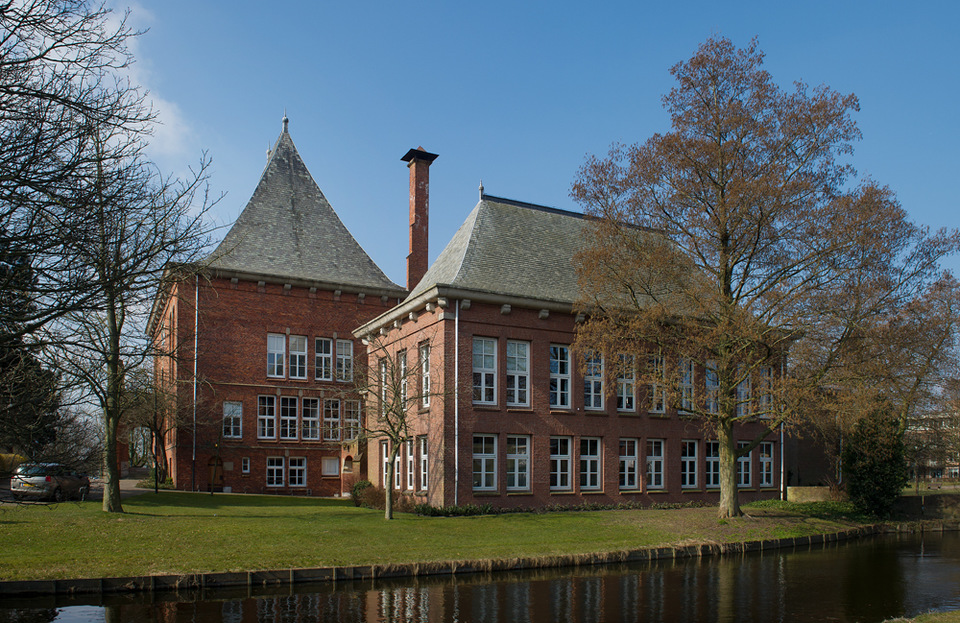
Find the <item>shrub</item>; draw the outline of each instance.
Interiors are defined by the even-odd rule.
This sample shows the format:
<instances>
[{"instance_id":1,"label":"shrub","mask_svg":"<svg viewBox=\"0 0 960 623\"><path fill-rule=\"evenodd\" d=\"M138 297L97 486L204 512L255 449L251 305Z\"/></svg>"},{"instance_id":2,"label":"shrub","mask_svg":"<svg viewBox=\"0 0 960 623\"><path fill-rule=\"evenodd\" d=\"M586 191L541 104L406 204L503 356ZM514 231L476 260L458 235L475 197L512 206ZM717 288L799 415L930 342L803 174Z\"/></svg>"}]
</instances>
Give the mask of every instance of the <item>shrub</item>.
<instances>
[{"instance_id":1,"label":"shrub","mask_svg":"<svg viewBox=\"0 0 960 623\"><path fill-rule=\"evenodd\" d=\"M368 480L358 480L353 486L351 492L351 498L355 506L359 507L363 505L363 494L365 490L370 488L374 485Z\"/></svg>"},{"instance_id":2,"label":"shrub","mask_svg":"<svg viewBox=\"0 0 960 623\"><path fill-rule=\"evenodd\" d=\"M869 414L856 424L843 449L843 462L846 491L850 501L858 511L880 517L887 516L907 483L908 473L905 458L905 447L902 430L899 423L892 415L888 403L878 403Z\"/></svg>"}]
</instances>

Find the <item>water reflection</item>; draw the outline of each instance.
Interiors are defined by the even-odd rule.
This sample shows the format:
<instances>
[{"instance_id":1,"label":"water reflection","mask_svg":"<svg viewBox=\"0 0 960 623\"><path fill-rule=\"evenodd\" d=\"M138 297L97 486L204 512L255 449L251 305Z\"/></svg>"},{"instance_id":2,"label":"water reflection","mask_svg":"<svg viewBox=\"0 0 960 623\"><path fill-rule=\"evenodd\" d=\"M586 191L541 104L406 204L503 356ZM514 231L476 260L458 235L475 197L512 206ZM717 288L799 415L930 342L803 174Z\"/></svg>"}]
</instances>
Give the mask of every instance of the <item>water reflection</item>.
<instances>
[{"instance_id":1,"label":"water reflection","mask_svg":"<svg viewBox=\"0 0 960 623\"><path fill-rule=\"evenodd\" d=\"M90 610L71 607L84 602L47 599L0 604L0 623L8 621L150 621L169 623L184 621L292 623L322 621L353 623L390 622L502 622L506 623L656 621L874 621L936 609L960 608L960 536L950 533L942 538L896 537L796 551L770 552L718 559L667 561L661 563L399 581L289 587L117 598L106 597L95 611L100 618L88 619Z\"/></svg>"}]
</instances>

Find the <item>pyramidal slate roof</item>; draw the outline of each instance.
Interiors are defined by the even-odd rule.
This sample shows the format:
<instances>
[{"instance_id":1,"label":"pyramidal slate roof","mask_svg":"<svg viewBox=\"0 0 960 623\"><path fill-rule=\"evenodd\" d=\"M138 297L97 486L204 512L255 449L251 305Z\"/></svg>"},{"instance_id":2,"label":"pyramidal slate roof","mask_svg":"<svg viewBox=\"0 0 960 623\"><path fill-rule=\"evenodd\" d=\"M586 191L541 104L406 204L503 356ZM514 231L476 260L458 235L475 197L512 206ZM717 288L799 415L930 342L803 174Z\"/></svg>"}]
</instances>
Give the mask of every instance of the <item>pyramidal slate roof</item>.
<instances>
[{"instance_id":1,"label":"pyramidal slate roof","mask_svg":"<svg viewBox=\"0 0 960 623\"><path fill-rule=\"evenodd\" d=\"M554 209L487 195L483 197L406 300L411 300L436 286L476 291L501 296L512 296L568 304L574 303L578 296L578 283L573 258L584 242L584 235L588 222L583 214Z\"/></svg>"},{"instance_id":2,"label":"pyramidal slate roof","mask_svg":"<svg viewBox=\"0 0 960 623\"><path fill-rule=\"evenodd\" d=\"M215 270L230 271L364 289L402 293L404 289L387 278L345 227L304 164L288 131L288 121L285 116L282 131L270 153L267 165L251 198L238 218L210 258L209 266Z\"/></svg>"}]
</instances>

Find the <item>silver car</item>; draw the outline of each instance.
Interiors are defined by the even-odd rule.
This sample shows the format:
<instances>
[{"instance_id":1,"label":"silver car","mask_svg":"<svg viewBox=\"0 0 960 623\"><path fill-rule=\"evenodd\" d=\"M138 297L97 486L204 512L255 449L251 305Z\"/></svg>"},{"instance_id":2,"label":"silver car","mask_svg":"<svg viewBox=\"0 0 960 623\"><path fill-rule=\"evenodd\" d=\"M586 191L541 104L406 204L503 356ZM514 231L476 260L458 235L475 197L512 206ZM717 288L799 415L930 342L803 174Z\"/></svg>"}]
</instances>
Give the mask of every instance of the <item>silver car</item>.
<instances>
[{"instance_id":1,"label":"silver car","mask_svg":"<svg viewBox=\"0 0 960 623\"><path fill-rule=\"evenodd\" d=\"M62 465L53 463L28 463L18 467L16 471L11 478L11 491L15 499L19 500L28 497L53 500L59 502L71 497L84 500L89 492L90 483L88 478Z\"/></svg>"}]
</instances>

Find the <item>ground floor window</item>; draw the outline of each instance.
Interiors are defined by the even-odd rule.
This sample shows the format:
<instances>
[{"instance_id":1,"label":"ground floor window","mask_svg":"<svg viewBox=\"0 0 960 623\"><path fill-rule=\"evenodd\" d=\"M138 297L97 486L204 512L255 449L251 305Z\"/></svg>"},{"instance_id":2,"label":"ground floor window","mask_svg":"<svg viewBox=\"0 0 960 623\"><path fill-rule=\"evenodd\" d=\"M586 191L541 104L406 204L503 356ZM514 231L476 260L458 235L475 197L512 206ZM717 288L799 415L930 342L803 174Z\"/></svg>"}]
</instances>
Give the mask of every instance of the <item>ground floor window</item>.
<instances>
[{"instance_id":1,"label":"ground floor window","mask_svg":"<svg viewBox=\"0 0 960 623\"><path fill-rule=\"evenodd\" d=\"M251 470L250 467L250 457L242 457L241 462L241 472L245 474L249 474Z\"/></svg>"},{"instance_id":2,"label":"ground floor window","mask_svg":"<svg viewBox=\"0 0 960 623\"><path fill-rule=\"evenodd\" d=\"M267 457L266 476L266 485L269 487L282 487L284 484L284 457Z\"/></svg>"},{"instance_id":3,"label":"ground floor window","mask_svg":"<svg viewBox=\"0 0 960 623\"><path fill-rule=\"evenodd\" d=\"M291 457L289 460L289 486L294 487L306 487L306 458L302 457Z\"/></svg>"},{"instance_id":4,"label":"ground floor window","mask_svg":"<svg viewBox=\"0 0 960 623\"><path fill-rule=\"evenodd\" d=\"M697 484L697 441L691 440L685 440L681 442L681 488L695 488Z\"/></svg>"},{"instance_id":5,"label":"ground floor window","mask_svg":"<svg viewBox=\"0 0 960 623\"><path fill-rule=\"evenodd\" d=\"M620 439L619 446L619 488L630 490L638 488L638 468L637 452L638 442L636 439Z\"/></svg>"},{"instance_id":6,"label":"ground floor window","mask_svg":"<svg viewBox=\"0 0 960 623\"><path fill-rule=\"evenodd\" d=\"M473 435L473 489L480 491L496 489L496 435Z\"/></svg>"},{"instance_id":7,"label":"ground floor window","mask_svg":"<svg viewBox=\"0 0 960 623\"><path fill-rule=\"evenodd\" d=\"M390 456L388 443L384 441L380 443L381 448L382 466L382 477L381 481L382 485L385 489L389 487L389 475L388 471Z\"/></svg>"},{"instance_id":8,"label":"ground floor window","mask_svg":"<svg viewBox=\"0 0 960 623\"><path fill-rule=\"evenodd\" d=\"M406 451L407 477L406 488L409 490L413 490L415 486L415 470L416 464L414 450L414 439L408 439L405 444Z\"/></svg>"},{"instance_id":9,"label":"ground floor window","mask_svg":"<svg viewBox=\"0 0 960 623\"><path fill-rule=\"evenodd\" d=\"M743 488L751 487L752 451L737 458L736 464L737 472L737 486ZM738 451L748 446L750 442L740 441L736 443Z\"/></svg>"},{"instance_id":10,"label":"ground floor window","mask_svg":"<svg viewBox=\"0 0 960 623\"><path fill-rule=\"evenodd\" d=\"M760 487L772 487L774 480L773 478L774 468L773 460L774 446L773 442L762 442L760 445L759 457L760 465Z\"/></svg>"},{"instance_id":11,"label":"ground floor window","mask_svg":"<svg viewBox=\"0 0 960 623\"><path fill-rule=\"evenodd\" d=\"M322 458L321 471L322 476L335 476L339 475L339 458L335 457L326 457Z\"/></svg>"},{"instance_id":12,"label":"ground floor window","mask_svg":"<svg viewBox=\"0 0 960 623\"><path fill-rule=\"evenodd\" d=\"M584 490L597 490L601 488L601 483L600 476L601 472L600 439L596 438L581 438L580 443L580 488Z\"/></svg>"},{"instance_id":13,"label":"ground floor window","mask_svg":"<svg viewBox=\"0 0 960 623\"><path fill-rule=\"evenodd\" d=\"M720 486L720 454L718 441L708 441L706 444L706 475L705 473L706 486L710 488L716 488Z\"/></svg>"},{"instance_id":14,"label":"ground floor window","mask_svg":"<svg viewBox=\"0 0 960 623\"><path fill-rule=\"evenodd\" d=\"M571 441L569 437L550 437L550 490L569 490L571 487Z\"/></svg>"},{"instance_id":15,"label":"ground floor window","mask_svg":"<svg viewBox=\"0 0 960 623\"><path fill-rule=\"evenodd\" d=\"M426 436L419 437L420 481L420 489L424 491L428 489L428 440Z\"/></svg>"},{"instance_id":16,"label":"ground floor window","mask_svg":"<svg viewBox=\"0 0 960 623\"><path fill-rule=\"evenodd\" d=\"M659 439L652 439L647 441L647 456L646 460L647 474L647 480L646 484L648 489L660 489L664 487L663 472L664 448L664 441Z\"/></svg>"},{"instance_id":17,"label":"ground floor window","mask_svg":"<svg viewBox=\"0 0 960 623\"><path fill-rule=\"evenodd\" d=\"M506 453L507 467L507 490L529 490L530 485L529 480L529 462L530 448L528 436L508 436Z\"/></svg>"}]
</instances>

